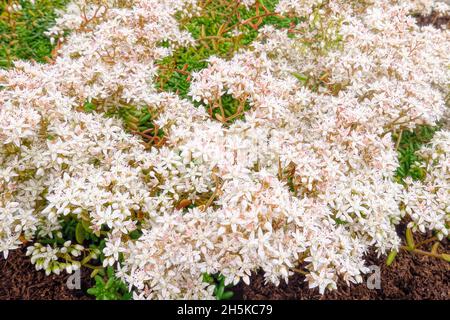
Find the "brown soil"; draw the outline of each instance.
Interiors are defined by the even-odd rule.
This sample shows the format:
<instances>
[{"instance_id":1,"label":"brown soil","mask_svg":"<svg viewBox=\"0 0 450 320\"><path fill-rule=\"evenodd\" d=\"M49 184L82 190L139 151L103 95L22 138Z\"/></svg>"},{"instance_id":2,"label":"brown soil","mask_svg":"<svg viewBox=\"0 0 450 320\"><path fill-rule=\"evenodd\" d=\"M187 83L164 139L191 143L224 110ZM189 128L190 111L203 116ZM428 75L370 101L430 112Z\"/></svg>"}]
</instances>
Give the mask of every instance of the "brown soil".
<instances>
[{"instance_id":1,"label":"brown soil","mask_svg":"<svg viewBox=\"0 0 450 320\"><path fill-rule=\"evenodd\" d=\"M432 25L437 28L443 28L445 27L450 28L450 16L440 16L435 13L432 14L428 16L417 16L416 18L418 22L419 25L423 26Z\"/></svg>"},{"instance_id":2,"label":"brown soil","mask_svg":"<svg viewBox=\"0 0 450 320\"><path fill-rule=\"evenodd\" d=\"M413 255L409 253L400 253L393 264L389 267L385 266L385 258L378 259L375 255L370 255L367 259L368 265L373 264L381 267L381 290L369 289L365 283L356 285L348 286L344 283L340 283L337 290L320 295L317 289L309 289L304 277L296 274L289 279L289 284L282 283L279 287L264 283L264 279L261 273L251 278L251 286L239 285L237 298L249 300L365 300L403 299L422 300L450 300L450 271L448 263L431 258Z\"/></svg>"},{"instance_id":3,"label":"brown soil","mask_svg":"<svg viewBox=\"0 0 450 320\"><path fill-rule=\"evenodd\" d=\"M269 284L264 284L263 274L257 274L252 277L250 287L242 283L233 289L236 299L255 300L267 299L272 300L317 300L322 299L343 300L420 299L439 299L450 300L450 263L437 259L405 252L400 252L391 266L386 266L384 257L378 258L372 253L366 257L367 265L375 265L381 268L381 290L370 289L364 284L348 286L344 283L340 283L337 290L320 295L317 289L309 289L303 275L296 274L290 278L288 284L282 282L279 287ZM45 276L44 271L36 271L29 258L25 256L25 249L11 251L7 261L0 257L0 300L11 299L38 300L83 300L92 298L85 293L90 284L89 270L82 270L81 290L69 290L66 284L69 274ZM444 240L440 249L450 253L450 241ZM399 226L399 233L404 234L404 226ZM416 242L421 241L426 238L416 236ZM431 246L426 246L422 248L429 250Z\"/></svg>"},{"instance_id":4,"label":"brown soil","mask_svg":"<svg viewBox=\"0 0 450 320\"><path fill-rule=\"evenodd\" d=\"M44 271L36 271L34 267L30 262L30 258L25 255L25 248L9 252L8 259L5 260L1 254L0 259L0 300L83 300L92 299L84 293L89 286L89 273L85 271L81 273L81 290L70 290L66 284L70 275L64 272L60 275L54 275L46 276Z\"/></svg>"},{"instance_id":5,"label":"brown soil","mask_svg":"<svg viewBox=\"0 0 450 320\"><path fill-rule=\"evenodd\" d=\"M237 298L248 300L339 300L389 300L393 299L412 300L450 300L450 263L440 259L412 253L402 250L391 265L387 267L385 255L379 258L372 252L365 258L367 267L373 265L380 267L381 275L381 289L369 289L365 281L361 284L348 286L345 282L338 283L338 289L322 295L319 294L318 289L309 289L304 276L296 274L290 278L288 284L283 282L277 288L273 285L264 283L264 278L262 274L252 276L250 287L240 283L236 289ZM445 239L441 243L441 251L450 252L450 242ZM416 243L432 237L430 233L424 236L415 236ZM405 229L404 225L399 225L398 230L399 234L404 234ZM426 250L431 250L431 244L420 248Z\"/></svg>"}]
</instances>

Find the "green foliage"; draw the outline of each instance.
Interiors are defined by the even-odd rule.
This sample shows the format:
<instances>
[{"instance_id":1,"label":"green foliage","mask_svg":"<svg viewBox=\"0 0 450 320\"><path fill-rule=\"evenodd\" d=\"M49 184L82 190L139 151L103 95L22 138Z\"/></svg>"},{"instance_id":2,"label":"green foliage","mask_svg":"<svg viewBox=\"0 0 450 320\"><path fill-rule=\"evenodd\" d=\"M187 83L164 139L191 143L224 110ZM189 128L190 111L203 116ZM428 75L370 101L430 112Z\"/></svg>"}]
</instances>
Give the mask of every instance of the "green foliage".
<instances>
[{"instance_id":1,"label":"green foliage","mask_svg":"<svg viewBox=\"0 0 450 320\"><path fill-rule=\"evenodd\" d=\"M44 34L54 22L56 16L55 9L63 8L69 0L36 0L34 6L30 1L19 1L23 9L14 13L10 13L5 10L9 1L0 1L0 67L10 67L14 60L22 59L35 60L39 62L46 62L46 57L51 56L52 46L49 38L44 35Z\"/></svg>"},{"instance_id":2,"label":"green foliage","mask_svg":"<svg viewBox=\"0 0 450 320\"><path fill-rule=\"evenodd\" d=\"M421 160L416 153L423 145L428 143L433 137L434 133L440 129L440 127L420 126L413 131L404 131L401 136L398 150L399 166L396 173L396 177L399 182L404 178L409 176L416 180L424 179L425 172L415 164ZM397 133L394 137L395 142L400 137Z\"/></svg>"},{"instance_id":3,"label":"green foliage","mask_svg":"<svg viewBox=\"0 0 450 320\"><path fill-rule=\"evenodd\" d=\"M85 248L77 259L82 267L92 269L91 277L94 278L94 282L93 287L87 290L88 293L96 297L97 300L126 300L131 299L131 294L124 283L114 275L114 271L113 267L103 267L103 262L105 258L103 251L105 247L105 239L104 235L107 228L105 227L100 231L99 235L94 234L85 220L77 220L76 216L68 215L61 222L62 227L60 231L54 231L51 237L36 237L38 243L50 245L54 247L59 246L63 246L66 241L70 240L74 243L82 244ZM62 264L67 263L72 263L74 258L67 255L60 257ZM138 229L129 234L129 238L135 240L139 238L141 233Z\"/></svg>"},{"instance_id":4,"label":"green foliage","mask_svg":"<svg viewBox=\"0 0 450 320\"><path fill-rule=\"evenodd\" d=\"M97 107L94 103L90 102L86 102L83 107L83 111L88 113L96 111Z\"/></svg>"},{"instance_id":5,"label":"green foliage","mask_svg":"<svg viewBox=\"0 0 450 320\"><path fill-rule=\"evenodd\" d=\"M394 250L390 252L388 256L386 261L386 265L389 266L393 263L397 255L397 251Z\"/></svg>"},{"instance_id":6,"label":"green foliage","mask_svg":"<svg viewBox=\"0 0 450 320\"><path fill-rule=\"evenodd\" d=\"M116 112L111 114L111 115L119 117L123 122L127 130L131 132L140 136L148 147L155 145L158 146L164 142L164 131L154 124L154 120L157 116L157 111L150 108L140 108L133 106L120 107Z\"/></svg>"},{"instance_id":7,"label":"green foliage","mask_svg":"<svg viewBox=\"0 0 450 320\"><path fill-rule=\"evenodd\" d=\"M181 19L181 24L183 28L191 33L197 41L197 45L176 50L173 55L160 61L161 69L159 83L159 89L166 91L177 92L181 97L186 97L189 90L190 74L206 67L208 58L214 55L229 59L236 51L249 45L258 35L258 29L265 25L272 25L279 28L285 28L298 21L297 19L282 18L274 14L275 7L279 0L264 0L260 1L270 13L267 13L259 7L258 11L254 8L246 9L242 6L236 9L236 2L227 0L209 1L200 16L185 20ZM233 35L230 30L238 30L241 34ZM261 17L256 19L253 17Z\"/></svg>"},{"instance_id":8,"label":"green foliage","mask_svg":"<svg viewBox=\"0 0 450 320\"><path fill-rule=\"evenodd\" d=\"M220 274L216 275L211 275L207 273L203 273L203 281L210 284L215 286L214 291L214 293L213 293L217 300L228 300L232 298L234 294L234 292L225 290L231 287L230 285L225 286L225 278L224 276Z\"/></svg>"},{"instance_id":9,"label":"green foliage","mask_svg":"<svg viewBox=\"0 0 450 320\"><path fill-rule=\"evenodd\" d=\"M244 113L250 109L250 105L246 99L238 100L233 98L233 96L229 94L223 94L218 102L214 105L205 105L201 102L192 102L196 106L202 106L207 109L212 118L214 118L226 124L232 123L236 120L244 118Z\"/></svg>"},{"instance_id":10,"label":"green foliage","mask_svg":"<svg viewBox=\"0 0 450 320\"><path fill-rule=\"evenodd\" d=\"M414 250L416 246L415 243L412 231L410 228L407 228L405 236L407 246L410 251Z\"/></svg>"},{"instance_id":11,"label":"green foliage","mask_svg":"<svg viewBox=\"0 0 450 320\"><path fill-rule=\"evenodd\" d=\"M80 244L82 244L85 240L85 235L87 232L85 231L83 226L81 222L78 222L75 229L75 235L76 241Z\"/></svg>"},{"instance_id":12,"label":"green foliage","mask_svg":"<svg viewBox=\"0 0 450 320\"><path fill-rule=\"evenodd\" d=\"M89 225L86 221L82 220L77 220L77 218L69 215L65 219L62 223L63 229L63 237L68 240L78 243L82 245L86 242L92 244L99 245L102 239L100 235L96 235L89 229Z\"/></svg>"},{"instance_id":13,"label":"green foliage","mask_svg":"<svg viewBox=\"0 0 450 320\"><path fill-rule=\"evenodd\" d=\"M132 296L123 282L115 276L114 271L112 267L107 267L106 272L103 269L99 274L94 277L95 285L87 290L88 294L95 296L96 300L130 300Z\"/></svg>"},{"instance_id":14,"label":"green foliage","mask_svg":"<svg viewBox=\"0 0 450 320\"><path fill-rule=\"evenodd\" d=\"M45 237L39 236L39 230L37 230L36 235L37 242L44 244L61 245L68 240L83 245L86 241L92 244L99 245L101 241L100 237L98 237L91 232L88 228L85 222L81 222L76 219L73 215L66 215L60 222L61 226L61 230L53 231L51 236L47 236Z\"/></svg>"},{"instance_id":15,"label":"green foliage","mask_svg":"<svg viewBox=\"0 0 450 320\"><path fill-rule=\"evenodd\" d=\"M337 223L336 224L340 225L344 225L348 224L348 221L345 221L341 219L334 217L333 216L333 220Z\"/></svg>"}]
</instances>

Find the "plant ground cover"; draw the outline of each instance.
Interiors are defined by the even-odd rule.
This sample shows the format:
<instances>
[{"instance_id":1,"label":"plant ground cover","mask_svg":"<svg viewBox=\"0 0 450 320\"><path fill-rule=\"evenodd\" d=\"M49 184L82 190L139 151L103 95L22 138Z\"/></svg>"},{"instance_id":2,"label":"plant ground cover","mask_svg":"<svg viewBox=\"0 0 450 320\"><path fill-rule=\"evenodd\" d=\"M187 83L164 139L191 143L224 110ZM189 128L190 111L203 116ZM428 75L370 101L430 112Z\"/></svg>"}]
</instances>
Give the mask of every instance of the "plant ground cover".
<instances>
[{"instance_id":1,"label":"plant ground cover","mask_svg":"<svg viewBox=\"0 0 450 320\"><path fill-rule=\"evenodd\" d=\"M380 288L370 288L365 281L360 284L348 286L344 283L340 283L339 289L322 295L316 290L310 290L304 280L304 276L297 274L293 276L288 284L284 284L278 287L271 285L264 284L264 279L261 274L255 275L250 286L240 284L236 290L236 296L243 299L252 300L278 299L289 300L413 300L449 300L450 276L448 262L421 255L414 255L406 251L402 251L390 267L386 265L384 257L379 257L373 252L366 257L367 265L380 266ZM425 240L432 235L428 234L417 238L418 241ZM404 235L406 226L399 226L399 233ZM449 241L442 243L446 251L450 249ZM424 249L431 250L430 243Z\"/></svg>"},{"instance_id":2,"label":"plant ground cover","mask_svg":"<svg viewBox=\"0 0 450 320\"><path fill-rule=\"evenodd\" d=\"M447 263L433 258L402 252L391 266L386 266L384 257L378 259L375 254L369 255L368 264L381 266L381 289L369 289L365 283L348 287L342 283L338 290L322 295L316 290L309 289L303 275L297 274L291 277L288 284L283 284L278 287L264 284L264 278L261 274L253 275L250 286L240 284L232 289L235 295L232 299L259 300L285 299L294 300L310 300L329 299L333 300L400 299L428 300L441 299L449 299L450 271ZM0 299L51 300L63 300L94 299L85 292L93 285L89 269L82 269L81 290L67 288L68 274L45 276L43 271L36 271L23 250L16 250L8 260L0 260L0 280L2 284L0 291ZM450 247L448 243L444 245L449 251ZM399 231L404 234L404 229Z\"/></svg>"},{"instance_id":3,"label":"plant ground cover","mask_svg":"<svg viewBox=\"0 0 450 320\"><path fill-rule=\"evenodd\" d=\"M173 92L187 99L193 74L208 67L207 58L214 56L230 59L238 49L246 49L258 35L257 30L265 25L272 25L278 28L288 28L293 24L302 22L298 20L279 16L273 13L277 1L263 1L263 6L249 9L224 5L212 5L205 7L206 16L192 19L184 25L197 41L195 45L179 48L171 55L159 61L159 72L156 82L159 90ZM23 4L25 14L17 16L17 20L12 20L8 17L1 21L7 21L2 26L8 35L18 39L4 37L0 47L3 60L3 67L10 67L13 59L32 59L42 62L50 59L52 48L48 39L42 34L54 17L54 13L48 8L49 4L44 1L45 11L37 10L38 15L30 14L26 3ZM435 132L439 127L422 126L412 131L400 131L393 134L393 140L399 140L397 147L399 158L399 167L397 171L397 178L400 182L408 176L418 180L422 179L421 170L417 165L419 158L415 153L423 146L430 142ZM108 116L121 118L129 131L143 137L148 149L164 142L164 132L159 130L154 121L156 117L152 109L141 109L132 105L122 107L112 111ZM76 220L66 219L64 232L60 239L40 239L40 243L61 244L68 240L91 246L90 253L84 259L88 267L92 263L97 264L107 259L98 250L103 251L106 245L101 235L108 230L100 230L98 234L93 234L89 228ZM208 111L213 118L227 125L241 118L242 114L250 108L246 103L246 99L239 101L230 96L223 96L219 104L209 107ZM101 290L114 276L98 265L94 265L91 275L97 278L97 290L90 290L99 298L112 299L127 296L126 292L118 294L115 288L111 294L107 293L98 294ZM257 291L260 280L256 278L250 283L255 283L256 289L243 289L241 284L237 294L247 298L258 298L258 293L247 293ZM99 101L91 101L83 106L85 112L97 111ZM230 36L223 30L236 28L236 24L241 34ZM446 266L442 260L437 264L438 275ZM448 244L445 239L440 249L448 252ZM218 289L217 275L211 280ZM10 26L12 21L18 21L17 25ZM61 7L63 3L55 3L55 7ZM192 205L190 203L182 207L186 208ZM442 281L449 281L444 275ZM397 258L405 256L402 252ZM141 235L137 233L136 240ZM117 287L122 285L117 281ZM434 269L428 266L428 270ZM332 294L327 297L333 298ZM288 295L284 298L293 297ZM38 0L37 5L41 4Z\"/></svg>"},{"instance_id":4,"label":"plant ground cover","mask_svg":"<svg viewBox=\"0 0 450 320\"><path fill-rule=\"evenodd\" d=\"M30 1L22 1L15 3L21 5L22 9L15 11L7 10L8 6L14 2L5 0L0 3L0 67L11 67L14 60L23 59L29 60L32 59L41 62L47 62L46 58L50 57L53 47L48 37L44 34L54 23L56 16L55 10L64 8L69 0L43 0L37 1L37 5L33 5Z\"/></svg>"}]
</instances>

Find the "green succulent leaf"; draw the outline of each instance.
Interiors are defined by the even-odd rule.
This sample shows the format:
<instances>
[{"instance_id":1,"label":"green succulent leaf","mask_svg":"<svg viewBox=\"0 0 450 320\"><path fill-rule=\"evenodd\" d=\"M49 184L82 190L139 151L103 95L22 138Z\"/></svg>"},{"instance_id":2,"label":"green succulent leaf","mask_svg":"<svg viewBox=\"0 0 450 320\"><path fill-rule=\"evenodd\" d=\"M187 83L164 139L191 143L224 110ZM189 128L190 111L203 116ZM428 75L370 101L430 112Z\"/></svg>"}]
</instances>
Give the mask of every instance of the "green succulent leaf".
<instances>
[{"instance_id":1,"label":"green succulent leaf","mask_svg":"<svg viewBox=\"0 0 450 320\"><path fill-rule=\"evenodd\" d=\"M446 254L444 253L442 255L441 253L441 257L447 262L450 262L450 254Z\"/></svg>"},{"instance_id":2,"label":"green succulent leaf","mask_svg":"<svg viewBox=\"0 0 450 320\"><path fill-rule=\"evenodd\" d=\"M411 251L415 249L415 242L413 236L412 230L409 228L407 228L406 232L406 236L405 236L408 249L409 250Z\"/></svg>"},{"instance_id":3,"label":"green succulent leaf","mask_svg":"<svg viewBox=\"0 0 450 320\"><path fill-rule=\"evenodd\" d=\"M230 291L226 291L226 293L225 291L221 297L221 300L226 300L230 299L234 296L234 292Z\"/></svg>"},{"instance_id":4,"label":"green succulent leaf","mask_svg":"<svg viewBox=\"0 0 450 320\"><path fill-rule=\"evenodd\" d=\"M386 261L386 265L389 266L392 264L395 259L397 255L397 251L394 250L390 252L388 256Z\"/></svg>"},{"instance_id":5,"label":"green succulent leaf","mask_svg":"<svg viewBox=\"0 0 450 320\"><path fill-rule=\"evenodd\" d=\"M76 226L75 232L75 236L76 240L79 244L83 244L86 238L86 233L84 228L81 222L79 222Z\"/></svg>"}]
</instances>

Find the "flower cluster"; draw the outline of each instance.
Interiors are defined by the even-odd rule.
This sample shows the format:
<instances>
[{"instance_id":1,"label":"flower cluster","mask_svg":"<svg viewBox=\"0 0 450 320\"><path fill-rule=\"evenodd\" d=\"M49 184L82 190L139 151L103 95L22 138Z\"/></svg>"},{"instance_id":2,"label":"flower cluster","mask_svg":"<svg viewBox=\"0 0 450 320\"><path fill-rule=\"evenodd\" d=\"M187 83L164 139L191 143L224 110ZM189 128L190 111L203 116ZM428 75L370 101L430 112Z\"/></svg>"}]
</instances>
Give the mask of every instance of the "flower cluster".
<instances>
[{"instance_id":1,"label":"flower cluster","mask_svg":"<svg viewBox=\"0 0 450 320\"><path fill-rule=\"evenodd\" d=\"M439 15L444 15L449 13L450 9L449 2L445 0L411 0L410 3L412 10L412 12L417 13L423 14L424 15L428 15L434 12L438 14Z\"/></svg>"},{"instance_id":2,"label":"flower cluster","mask_svg":"<svg viewBox=\"0 0 450 320\"><path fill-rule=\"evenodd\" d=\"M188 31L180 31L178 24L174 16L180 8L180 1L110 1L106 3L100 0L98 5L89 1L77 1L70 6L68 14L62 15L55 28L51 30L50 35L60 34L67 28L74 30L66 43L60 39L60 46L64 43L64 50L60 51L54 62L57 66L53 69L60 81L60 89L68 96L74 97L79 105L94 99L99 107L117 106L124 103L132 103L136 106L148 105L154 102L152 95L155 91L152 81L157 72L156 61L170 55L175 46L191 44L193 40ZM111 6L117 2L117 6ZM193 1L183 1L187 3Z\"/></svg>"},{"instance_id":3,"label":"flower cluster","mask_svg":"<svg viewBox=\"0 0 450 320\"><path fill-rule=\"evenodd\" d=\"M26 255L32 255L31 263L35 264L37 270L44 270L47 276L52 273L59 274L64 270L69 274L81 268L81 263L78 261L62 262L58 261L61 255L68 255L75 258L79 256L84 248L84 247L78 244L72 244L71 241L67 241L60 247L53 247L49 245L44 246L40 243L35 243L34 246L28 246Z\"/></svg>"},{"instance_id":4,"label":"flower cluster","mask_svg":"<svg viewBox=\"0 0 450 320\"><path fill-rule=\"evenodd\" d=\"M207 68L193 74L188 100L157 91L153 83L157 70L156 61L170 54L173 48L195 41L186 31L180 31L175 15L183 8L195 14L197 2L168 0L90 1L79 0L72 3L49 34L58 39L59 49L50 65L18 62L13 70L0 72L0 200L0 248L5 254L27 240L59 232L63 217L72 216L81 221L96 234L107 231L104 265L112 265L133 291L135 298L213 298L213 288L202 280L204 273L225 275L227 283L249 282L251 273L262 270L267 281L277 284L288 279L295 269L304 272L311 288L318 287L320 292L336 287L339 278L349 283L362 282L362 275L368 271L363 257L372 246L380 255L397 248L401 242L394 228L406 213L419 230L434 229L447 236L449 179L449 132L441 132L421 154L425 159L426 180L422 182L407 181L406 188L394 179L398 161L392 133L425 124L435 125L446 111L445 97L449 92L450 32L429 27L418 27L403 1L295 1L280 0L277 13L310 17L284 31L264 26L255 42L228 60L211 56ZM126 132L119 121L102 113L127 105L146 108L155 116L154 125L164 133L165 146L145 149L138 138ZM59 248L36 244L28 250L38 267L52 271L77 268L78 264L58 264L58 257L69 252L75 257L83 248L66 243ZM95 104L98 112L85 113L82 108L86 100ZM143 235L135 241L126 235L139 228ZM230 102L237 106L233 116L224 112ZM72 29L71 35L61 39L66 29ZM255 1L241 1L244 6L254 5Z\"/></svg>"},{"instance_id":5,"label":"flower cluster","mask_svg":"<svg viewBox=\"0 0 450 320\"><path fill-rule=\"evenodd\" d=\"M1 178L0 183L2 216L0 246L5 253L21 244L21 235L25 240L31 239L39 224L39 234L46 235L58 228L58 216L74 214L82 218L90 215L95 231L104 223L125 232L135 228L130 219L132 212L141 209L151 189L152 179L143 172L151 166L138 139L125 133L119 121L99 115L80 112L85 101L95 101L99 108L117 107L133 98L133 103L158 103L157 101L171 98L154 95L151 79L155 71L154 60L171 52L160 45L162 41L176 42L193 41L188 34L180 32L173 16L174 12L168 1L136 1L133 6L108 8L108 19L91 26L92 31L80 30L74 31L52 64L43 65L18 62L13 70L0 72L0 96Z\"/></svg>"},{"instance_id":6,"label":"flower cluster","mask_svg":"<svg viewBox=\"0 0 450 320\"><path fill-rule=\"evenodd\" d=\"M423 161L417 164L426 174L424 181L413 181L410 177L407 181L407 187L404 193L404 204L406 213L411 217L412 221L409 226L416 230L423 232L427 230L435 230L440 239L449 235L450 225L450 161L450 131L439 131L435 136L429 145L422 148L418 153Z\"/></svg>"}]
</instances>

